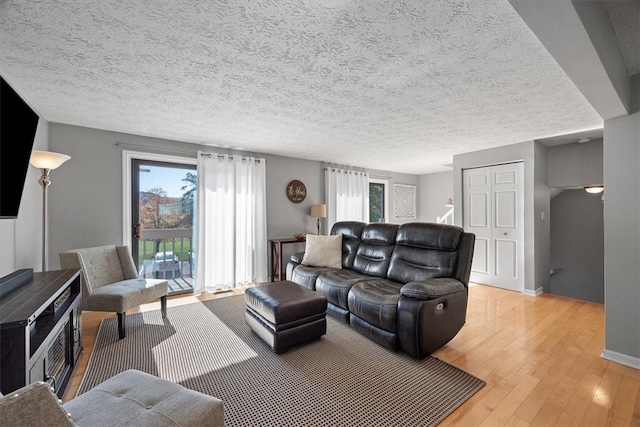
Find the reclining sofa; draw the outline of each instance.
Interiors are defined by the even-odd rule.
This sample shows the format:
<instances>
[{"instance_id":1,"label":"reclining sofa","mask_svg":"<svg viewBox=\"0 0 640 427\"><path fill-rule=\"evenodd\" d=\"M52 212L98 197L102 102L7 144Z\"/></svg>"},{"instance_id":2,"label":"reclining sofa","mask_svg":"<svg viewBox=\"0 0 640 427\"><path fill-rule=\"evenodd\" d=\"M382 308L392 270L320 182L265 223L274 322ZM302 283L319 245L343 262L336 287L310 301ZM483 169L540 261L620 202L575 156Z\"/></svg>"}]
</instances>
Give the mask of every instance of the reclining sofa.
<instances>
[{"instance_id":1,"label":"reclining sofa","mask_svg":"<svg viewBox=\"0 0 640 427\"><path fill-rule=\"evenodd\" d=\"M475 236L454 225L415 222L402 225L354 222L335 222L330 235L342 234L342 268L329 268L303 264L304 253L293 254L287 266L287 279L316 291L327 299L329 314L342 320L367 337L384 346L395 351L401 350L420 360L452 340L465 323L469 281Z\"/></svg>"}]
</instances>

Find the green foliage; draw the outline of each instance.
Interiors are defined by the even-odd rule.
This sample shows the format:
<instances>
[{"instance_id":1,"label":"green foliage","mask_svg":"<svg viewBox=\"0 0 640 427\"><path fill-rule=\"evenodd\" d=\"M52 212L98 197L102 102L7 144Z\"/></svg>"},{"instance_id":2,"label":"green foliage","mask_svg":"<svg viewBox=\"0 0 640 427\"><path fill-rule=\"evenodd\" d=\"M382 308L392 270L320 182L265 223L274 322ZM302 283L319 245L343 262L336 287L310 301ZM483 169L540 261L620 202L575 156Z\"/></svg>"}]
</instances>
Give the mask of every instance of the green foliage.
<instances>
[{"instance_id":1,"label":"green foliage","mask_svg":"<svg viewBox=\"0 0 640 427\"><path fill-rule=\"evenodd\" d=\"M180 199L167 196L167 192L162 187L155 187L140 193L140 219L143 229L192 229L194 217L193 208L197 182L196 173L188 172L182 180L185 184L180 188L184 192ZM172 252L181 260L189 260L192 239L174 239L139 240L139 260L152 260L156 252Z\"/></svg>"},{"instance_id":2,"label":"green foliage","mask_svg":"<svg viewBox=\"0 0 640 427\"><path fill-rule=\"evenodd\" d=\"M370 183L369 185L370 195L369 193L370 215L370 222L380 222L384 215L384 184Z\"/></svg>"},{"instance_id":3,"label":"green foliage","mask_svg":"<svg viewBox=\"0 0 640 427\"><path fill-rule=\"evenodd\" d=\"M159 249L156 250L156 240L140 240L139 245L139 260L152 260L156 252L173 252L180 261L188 261L191 248L192 239L180 239L175 242L170 239L166 239L160 243Z\"/></svg>"}]
</instances>

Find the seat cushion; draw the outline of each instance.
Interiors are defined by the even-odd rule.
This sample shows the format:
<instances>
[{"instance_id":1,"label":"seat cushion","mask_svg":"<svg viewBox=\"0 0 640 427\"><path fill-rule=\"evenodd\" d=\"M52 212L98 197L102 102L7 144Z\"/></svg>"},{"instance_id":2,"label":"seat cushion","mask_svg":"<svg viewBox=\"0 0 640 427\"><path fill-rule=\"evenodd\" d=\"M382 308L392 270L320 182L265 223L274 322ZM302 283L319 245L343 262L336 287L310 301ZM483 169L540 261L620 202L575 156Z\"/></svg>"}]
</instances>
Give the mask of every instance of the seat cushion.
<instances>
[{"instance_id":1,"label":"seat cushion","mask_svg":"<svg viewBox=\"0 0 640 427\"><path fill-rule=\"evenodd\" d=\"M290 279L294 282L315 291L316 289L316 281L319 276L323 273L332 270L324 267L314 267L300 264L293 268Z\"/></svg>"},{"instance_id":2,"label":"seat cushion","mask_svg":"<svg viewBox=\"0 0 640 427\"><path fill-rule=\"evenodd\" d=\"M386 279L370 279L365 281L360 281L352 286L348 296L348 307L350 312L369 323L388 332L397 332L397 304L401 296L400 291L402 284Z\"/></svg>"},{"instance_id":3,"label":"seat cushion","mask_svg":"<svg viewBox=\"0 0 640 427\"><path fill-rule=\"evenodd\" d=\"M354 271L345 269L339 270L330 270L322 273L318 278L316 282L316 292L322 295L331 303L343 309L348 310L348 293L352 286L360 281L366 280L370 277Z\"/></svg>"},{"instance_id":4,"label":"seat cushion","mask_svg":"<svg viewBox=\"0 0 640 427\"><path fill-rule=\"evenodd\" d=\"M102 286L94 291L90 297L83 298L83 309L94 311L113 311L121 313L145 303L150 302L167 294L168 288L168 281L160 279L130 279Z\"/></svg>"},{"instance_id":5,"label":"seat cushion","mask_svg":"<svg viewBox=\"0 0 640 427\"><path fill-rule=\"evenodd\" d=\"M80 426L142 426L224 426L224 406L221 400L186 388L180 385L137 370L128 370L114 376L62 406L71 414L71 419Z\"/></svg>"}]
</instances>

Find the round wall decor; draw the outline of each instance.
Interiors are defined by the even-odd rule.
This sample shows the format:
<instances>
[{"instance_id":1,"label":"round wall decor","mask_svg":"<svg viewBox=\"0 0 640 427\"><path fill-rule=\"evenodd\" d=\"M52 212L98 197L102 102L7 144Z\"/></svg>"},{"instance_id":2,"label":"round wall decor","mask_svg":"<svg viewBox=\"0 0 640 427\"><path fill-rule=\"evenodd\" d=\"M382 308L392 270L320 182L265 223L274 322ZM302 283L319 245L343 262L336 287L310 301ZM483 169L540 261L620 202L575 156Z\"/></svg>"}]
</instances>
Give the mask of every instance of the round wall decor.
<instances>
[{"instance_id":1,"label":"round wall decor","mask_svg":"<svg viewBox=\"0 0 640 427\"><path fill-rule=\"evenodd\" d=\"M293 180L287 185L286 189L286 193L289 200L294 203L299 203L303 201L306 197L307 191L304 183L298 180Z\"/></svg>"}]
</instances>

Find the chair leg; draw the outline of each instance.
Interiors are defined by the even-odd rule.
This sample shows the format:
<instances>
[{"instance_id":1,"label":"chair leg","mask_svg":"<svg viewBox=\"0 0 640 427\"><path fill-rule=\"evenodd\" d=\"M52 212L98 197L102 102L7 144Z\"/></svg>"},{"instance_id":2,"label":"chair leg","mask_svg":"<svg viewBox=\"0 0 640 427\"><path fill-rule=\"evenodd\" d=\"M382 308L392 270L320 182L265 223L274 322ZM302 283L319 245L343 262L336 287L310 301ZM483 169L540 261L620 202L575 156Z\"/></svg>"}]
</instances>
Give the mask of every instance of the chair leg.
<instances>
[{"instance_id":1,"label":"chair leg","mask_svg":"<svg viewBox=\"0 0 640 427\"><path fill-rule=\"evenodd\" d=\"M161 312L162 318L164 318L166 317L167 309L167 295L165 295L161 297Z\"/></svg>"},{"instance_id":2,"label":"chair leg","mask_svg":"<svg viewBox=\"0 0 640 427\"><path fill-rule=\"evenodd\" d=\"M126 317L126 313L124 312L122 313L117 313L118 319L118 327L119 339L121 339L125 338L126 334L125 329Z\"/></svg>"}]
</instances>

